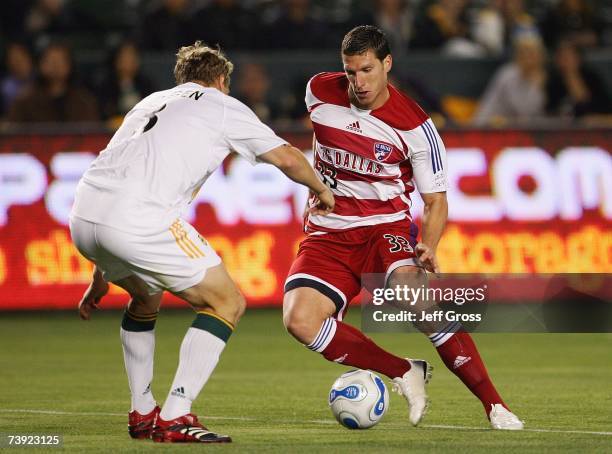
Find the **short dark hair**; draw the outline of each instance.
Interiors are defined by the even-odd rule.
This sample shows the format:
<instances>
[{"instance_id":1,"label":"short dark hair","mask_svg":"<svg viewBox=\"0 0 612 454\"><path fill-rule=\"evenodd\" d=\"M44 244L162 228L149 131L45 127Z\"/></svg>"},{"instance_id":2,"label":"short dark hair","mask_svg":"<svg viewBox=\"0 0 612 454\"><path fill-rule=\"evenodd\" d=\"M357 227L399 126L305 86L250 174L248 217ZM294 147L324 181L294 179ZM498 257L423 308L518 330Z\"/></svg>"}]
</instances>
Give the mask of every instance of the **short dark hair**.
<instances>
[{"instance_id":1,"label":"short dark hair","mask_svg":"<svg viewBox=\"0 0 612 454\"><path fill-rule=\"evenodd\" d=\"M368 50L372 50L377 58L382 61L386 56L391 54L389 43L384 32L376 26L370 25L362 25L354 28L347 33L344 37L341 48L341 53L348 56L357 55L365 54Z\"/></svg>"}]
</instances>

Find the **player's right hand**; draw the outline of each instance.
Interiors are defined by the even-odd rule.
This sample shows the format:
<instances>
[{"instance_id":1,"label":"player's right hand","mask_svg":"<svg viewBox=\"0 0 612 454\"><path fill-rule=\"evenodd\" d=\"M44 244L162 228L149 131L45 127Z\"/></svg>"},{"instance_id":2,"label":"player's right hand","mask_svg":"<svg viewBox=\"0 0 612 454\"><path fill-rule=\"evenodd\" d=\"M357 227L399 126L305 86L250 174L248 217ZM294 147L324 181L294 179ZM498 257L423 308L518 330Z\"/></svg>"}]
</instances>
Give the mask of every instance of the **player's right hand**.
<instances>
[{"instance_id":1,"label":"player's right hand","mask_svg":"<svg viewBox=\"0 0 612 454\"><path fill-rule=\"evenodd\" d=\"M105 281L98 281L94 280L87 289L79 303L78 307L79 315L82 320L89 320L93 311L98 309L98 305L103 297L107 294L109 287Z\"/></svg>"},{"instance_id":2,"label":"player's right hand","mask_svg":"<svg viewBox=\"0 0 612 454\"><path fill-rule=\"evenodd\" d=\"M435 253L430 247L423 243L418 243L415 248L415 252L419 262L427 271L438 274L440 270Z\"/></svg>"},{"instance_id":3,"label":"player's right hand","mask_svg":"<svg viewBox=\"0 0 612 454\"><path fill-rule=\"evenodd\" d=\"M331 190L327 186L323 191L317 194L316 195L313 206L310 206L309 213L313 215L326 215L332 212L335 206L335 202L333 194Z\"/></svg>"}]
</instances>

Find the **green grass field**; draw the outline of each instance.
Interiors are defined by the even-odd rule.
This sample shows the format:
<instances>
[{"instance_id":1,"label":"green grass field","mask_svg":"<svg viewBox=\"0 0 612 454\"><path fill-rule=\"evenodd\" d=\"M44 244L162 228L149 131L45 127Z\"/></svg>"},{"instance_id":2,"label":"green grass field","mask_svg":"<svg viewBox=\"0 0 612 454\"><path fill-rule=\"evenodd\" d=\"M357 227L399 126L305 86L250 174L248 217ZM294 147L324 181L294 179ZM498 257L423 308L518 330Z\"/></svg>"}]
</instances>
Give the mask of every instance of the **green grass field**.
<instances>
[{"instance_id":1,"label":"green grass field","mask_svg":"<svg viewBox=\"0 0 612 454\"><path fill-rule=\"evenodd\" d=\"M283 330L279 310L253 310L247 313L231 340L214 375L195 404L193 409L210 428L233 436L234 444L222 446L182 445L159 445L149 441L132 441L126 431L129 397L118 334L121 312L99 312L91 322L81 322L74 313L0 314L0 433L56 433L64 435L64 448L77 452L123 452L208 450L218 452L386 452L493 451L501 452L548 451L612 452L612 335L492 334L475 336L496 385L516 413L526 421L527 432L502 432L489 430L481 405L443 365L424 335L373 335L380 344L396 353L431 359L435 368L429 391L432 403L422 427L410 427L403 398L392 394L389 412L378 426L366 431L348 431L334 422L325 400L331 384L346 367L331 364L296 343ZM158 319L154 393L162 403L174 374L180 342L193 317L189 310L166 310ZM354 309L349 322L358 323L358 309Z\"/></svg>"}]
</instances>

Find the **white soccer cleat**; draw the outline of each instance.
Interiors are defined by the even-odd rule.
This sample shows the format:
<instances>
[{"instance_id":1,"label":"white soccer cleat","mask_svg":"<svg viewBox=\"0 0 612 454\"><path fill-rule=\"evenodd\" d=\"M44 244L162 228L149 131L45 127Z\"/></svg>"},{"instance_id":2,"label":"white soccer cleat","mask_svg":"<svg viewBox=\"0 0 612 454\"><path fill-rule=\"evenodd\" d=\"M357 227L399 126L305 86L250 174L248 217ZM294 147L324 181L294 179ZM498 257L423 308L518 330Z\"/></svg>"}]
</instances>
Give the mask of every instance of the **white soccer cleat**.
<instances>
[{"instance_id":1,"label":"white soccer cleat","mask_svg":"<svg viewBox=\"0 0 612 454\"><path fill-rule=\"evenodd\" d=\"M517 416L508 410L500 404L493 404L489 416L490 422L493 429L502 430L521 430L525 427L523 421L519 420Z\"/></svg>"},{"instance_id":2,"label":"white soccer cleat","mask_svg":"<svg viewBox=\"0 0 612 454\"><path fill-rule=\"evenodd\" d=\"M428 398L426 393L425 386L431 378L432 367L426 361L420 360L413 360L407 359L411 365L411 369L401 377L397 377L392 380L393 384L392 390L405 397L409 406L409 418L412 425L417 426L427 411L428 403Z\"/></svg>"}]
</instances>

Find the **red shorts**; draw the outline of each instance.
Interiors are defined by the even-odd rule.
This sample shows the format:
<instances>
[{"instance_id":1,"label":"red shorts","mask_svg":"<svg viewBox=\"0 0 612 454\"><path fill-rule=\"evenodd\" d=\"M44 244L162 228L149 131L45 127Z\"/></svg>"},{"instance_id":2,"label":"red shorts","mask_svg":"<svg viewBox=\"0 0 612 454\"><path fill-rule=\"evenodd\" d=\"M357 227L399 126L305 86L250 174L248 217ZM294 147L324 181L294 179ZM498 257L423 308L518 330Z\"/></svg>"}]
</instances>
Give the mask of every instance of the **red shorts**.
<instances>
[{"instance_id":1,"label":"red shorts","mask_svg":"<svg viewBox=\"0 0 612 454\"><path fill-rule=\"evenodd\" d=\"M292 265L285 283L285 293L295 288L304 287L314 288L332 300L336 307L336 318L342 320L349 302L358 295L361 289L361 275L365 273L384 273L388 276L392 271L401 266L409 265L416 266L414 248L416 244L417 229L416 225L407 221L396 222L358 228L342 232L326 233L322 235L311 235L301 242L296 259Z\"/></svg>"}]
</instances>

